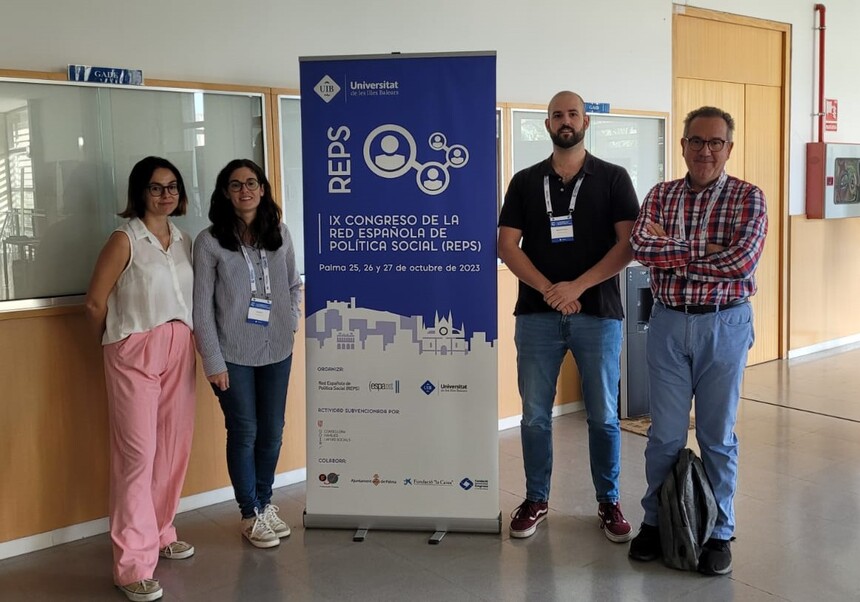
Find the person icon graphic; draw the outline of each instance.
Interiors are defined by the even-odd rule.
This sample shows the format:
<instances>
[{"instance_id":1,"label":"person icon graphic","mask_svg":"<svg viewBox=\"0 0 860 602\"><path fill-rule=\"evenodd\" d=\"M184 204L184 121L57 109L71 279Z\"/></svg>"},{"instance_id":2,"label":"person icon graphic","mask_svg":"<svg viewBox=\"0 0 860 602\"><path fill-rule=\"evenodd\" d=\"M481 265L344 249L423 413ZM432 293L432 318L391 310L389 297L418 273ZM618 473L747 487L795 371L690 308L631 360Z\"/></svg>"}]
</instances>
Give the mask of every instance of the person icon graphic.
<instances>
[{"instance_id":1,"label":"person icon graphic","mask_svg":"<svg viewBox=\"0 0 860 602\"><path fill-rule=\"evenodd\" d=\"M416 162L417 150L414 138L408 130L396 124L387 123L377 127L369 133L365 139L363 147L363 155L366 166L377 176L388 179L399 178L413 169L419 170L421 164Z\"/></svg>"},{"instance_id":2,"label":"person icon graphic","mask_svg":"<svg viewBox=\"0 0 860 602\"><path fill-rule=\"evenodd\" d=\"M468 152L464 146L460 145L454 145L448 149L447 158L448 163L453 167L458 168L464 166L468 160Z\"/></svg>"},{"instance_id":3,"label":"person icon graphic","mask_svg":"<svg viewBox=\"0 0 860 602\"><path fill-rule=\"evenodd\" d=\"M388 171L394 171L402 167L405 162L405 156L396 152L399 148L400 144L396 136L389 134L383 137L380 142L380 147L384 154L379 154L374 157L374 163L381 169Z\"/></svg>"},{"instance_id":4,"label":"person icon graphic","mask_svg":"<svg viewBox=\"0 0 860 602\"><path fill-rule=\"evenodd\" d=\"M428 168L425 173L425 179L421 182L424 188L429 191L439 191L442 187L444 183L440 178L440 170L434 167Z\"/></svg>"}]
</instances>

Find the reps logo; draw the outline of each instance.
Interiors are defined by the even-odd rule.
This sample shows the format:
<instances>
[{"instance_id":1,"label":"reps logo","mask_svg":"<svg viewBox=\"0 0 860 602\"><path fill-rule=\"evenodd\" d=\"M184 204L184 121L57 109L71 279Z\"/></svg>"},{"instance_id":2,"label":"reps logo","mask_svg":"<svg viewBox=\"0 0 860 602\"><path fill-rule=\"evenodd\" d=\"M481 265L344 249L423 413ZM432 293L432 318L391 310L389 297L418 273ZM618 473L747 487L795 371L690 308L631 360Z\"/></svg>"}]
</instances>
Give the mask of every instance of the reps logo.
<instances>
[{"instance_id":1,"label":"reps logo","mask_svg":"<svg viewBox=\"0 0 860 602\"><path fill-rule=\"evenodd\" d=\"M427 143L431 153L443 153L438 159L421 163L418 159L417 144L412 134L402 126L394 124L384 124L375 128L365 139L363 152L365 163L374 174L387 179L394 179L408 174L411 170L415 171L415 182L420 191L428 195L437 195L445 191L450 182L449 170L462 168L469 162L469 150L462 144L449 145L445 134L437 131L430 135Z\"/></svg>"}]
</instances>

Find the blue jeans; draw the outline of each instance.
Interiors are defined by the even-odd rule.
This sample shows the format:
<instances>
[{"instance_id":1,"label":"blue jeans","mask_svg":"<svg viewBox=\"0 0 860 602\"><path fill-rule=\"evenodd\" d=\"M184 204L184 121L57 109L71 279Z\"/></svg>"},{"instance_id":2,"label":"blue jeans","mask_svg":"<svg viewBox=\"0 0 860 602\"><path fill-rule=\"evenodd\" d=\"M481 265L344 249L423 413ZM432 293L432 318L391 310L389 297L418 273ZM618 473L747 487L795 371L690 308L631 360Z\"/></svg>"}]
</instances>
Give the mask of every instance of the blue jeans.
<instances>
[{"instance_id":1,"label":"blue jeans","mask_svg":"<svg viewBox=\"0 0 860 602\"><path fill-rule=\"evenodd\" d=\"M622 335L622 322L616 319L600 318L583 314L562 315L556 312L517 315L515 330L519 389L523 405L521 433L526 481L526 498L532 501L547 501L549 496L553 454L552 445L552 409L562 361L568 350L572 352L581 376L582 390L587 417L591 473L598 502L616 502L619 498L618 483L620 472L620 430L618 416L618 400Z\"/></svg>"},{"instance_id":2,"label":"blue jeans","mask_svg":"<svg viewBox=\"0 0 860 602\"><path fill-rule=\"evenodd\" d=\"M695 398L696 435L705 469L711 483L718 506L718 516L712 537L726 540L732 536L735 527L733 504L737 479L738 440L734 432L741 384L748 351L754 340L751 305L747 303L713 313L693 315L671 310L658 302L653 305L647 342L647 357L649 372L651 425L645 452L647 489L641 503L645 511L644 523L658 526L658 490L677 459L679 451L686 447L692 399Z\"/></svg>"},{"instance_id":3,"label":"blue jeans","mask_svg":"<svg viewBox=\"0 0 860 602\"><path fill-rule=\"evenodd\" d=\"M224 414L227 433L226 455L228 471L243 518L253 517L255 508L261 510L271 501L274 476L280 453L285 419L286 398L292 359L292 355L282 361L274 364L256 367L227 363L229 387L225 392L213 387Z\"/></svg>"}]
</instances>

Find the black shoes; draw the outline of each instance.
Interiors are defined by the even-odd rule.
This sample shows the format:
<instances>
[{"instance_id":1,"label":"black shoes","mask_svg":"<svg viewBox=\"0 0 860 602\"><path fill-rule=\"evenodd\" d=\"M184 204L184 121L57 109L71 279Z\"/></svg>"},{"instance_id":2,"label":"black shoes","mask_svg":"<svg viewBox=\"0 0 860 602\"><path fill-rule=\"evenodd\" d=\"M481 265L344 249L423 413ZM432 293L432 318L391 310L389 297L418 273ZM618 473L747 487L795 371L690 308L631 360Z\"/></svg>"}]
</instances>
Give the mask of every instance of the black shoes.
<instances>
[{"instance_id":1,"label":"black shoes","mask_svg":"<svg viewBox=\"0 0 860 602\"><path fill-rule=\"evenodd\" d=\"M732 554L729 540L710 538L704 545L698 562L698 572L710 576L725 575L732 572ZM659 528L642 522L639 532L631 543L628 555L631 559L642 561L651 561L662 557L662 548L660 538Z\"/></svg>"},{"instance_id":2,"label":"black shoes","mask_svg":"<svg viewBox=\"0 0 860 602\"><path fill-rule=\"evenodd\" d=\"M640 561L652 561L662 556L662 549L658 527L647 524L643 522L638 533L631 543L628 555L632 559Z\"/></svg>"},{"instance_id":3,"label":"black shoes","mask_svg":"<svg viewBox=\"0 0 860 602\"><path fill-rule=\"evenodd\" d=\"M706 575L724 575L732 572L732 555L729 541L713 538L711 538L704 544L702 552L699 558L698 571Z\"/></svg>"}]
</instances>

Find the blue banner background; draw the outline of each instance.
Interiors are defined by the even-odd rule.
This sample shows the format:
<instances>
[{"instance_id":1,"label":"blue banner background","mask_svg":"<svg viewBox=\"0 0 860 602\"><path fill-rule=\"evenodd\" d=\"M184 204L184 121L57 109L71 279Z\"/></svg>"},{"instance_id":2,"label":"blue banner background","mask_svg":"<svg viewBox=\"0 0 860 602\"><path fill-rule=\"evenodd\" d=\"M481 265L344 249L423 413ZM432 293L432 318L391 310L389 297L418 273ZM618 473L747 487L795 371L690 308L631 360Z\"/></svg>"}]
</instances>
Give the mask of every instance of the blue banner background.
<instances>
[{"instance_id":1,"label":"blue banner background","mask_svg":"<svg viewBox=\"0 0 860 602\"><path fill-rule=\"evenodd\" d=\"M495 55L464 55L352 59L302 60L301 77L305 222L306 316L325 308L327 301L348 301L354 296L357 306L406 316L419 315L431 324L437 311L445 317L451 311L454 326L465 325L467 341L475 331L486 333L488 341L497 339L496 286L496 198L497 194L495 92ZM358 226L332 233L332 228L345 228L347 219L386 215L413 216L417 221L406 238L358 237ZM376 128L395 125L370 139L368 157L396 157L376 172L402 175L390 178L375 173L365 159L364 144ZM434 246L421 250L393 251L391 246L404 243ZM377 244L386 239L388 250L350 250L359 245ZM436 216L437 225L424 225L424 237L417 236L429 216ZM446 237L432 237L432 228L446 228ZM406 165L396 169L397 155L407 156ZM435 179L442 192L421 184ZM414 141L414 153L409 150L409 135ZM346 250L331 250L332 242ZM349 192L332 192L347 187Z\"/></svg>"}]
</instances>

